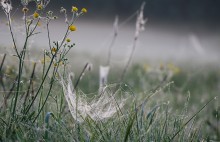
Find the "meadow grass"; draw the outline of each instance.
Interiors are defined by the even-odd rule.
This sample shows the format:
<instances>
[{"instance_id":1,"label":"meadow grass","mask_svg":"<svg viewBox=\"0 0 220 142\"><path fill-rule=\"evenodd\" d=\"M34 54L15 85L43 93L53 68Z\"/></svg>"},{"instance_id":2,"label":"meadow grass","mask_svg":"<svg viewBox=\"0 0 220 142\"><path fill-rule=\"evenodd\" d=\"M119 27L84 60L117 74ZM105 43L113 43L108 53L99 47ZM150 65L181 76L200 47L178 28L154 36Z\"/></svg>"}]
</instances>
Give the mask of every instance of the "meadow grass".
<instances>
[{"instance_id":1,"label":"meadow grass","mask_svg":"<svg viewBox=\"0 0 220 142\"><path fill-rule=\"evenodd\" d=\"M26 117L24 122L22 114L18 111L22 110L24 94L19 96L20 100L16 117L16 121L11 122L11 126L10 131L7 130L8 126L8 118L10 118L10 105L6 108L1 108L1 141L12 141L16 140L23 141L64 141L152 141L198 141L219 140L219 131L217 126L219 126L219 102L217 98L206 106L207 102L219 94L214 85L219 84L218 70L208 70L196 73L188 78L191 71L181 69L181 72L173 76L168 80L162 83L159 77L160 73L148 72L143 65L138 64L131 67L126 77L125 83L120 83L119 94L126 94L128 98L127 103L123 108L108 119L99 120L93 119L89 116L83 118L83 122L79 122L73 119L70 113L65 99L63 90L58 88L63 88L57 80L42 111L39 117L35 120L37 113L46 97L46 92L37 100L30 112ZM86 96L88 102L92 100L94 96L98 96L98 75L92 72L86 74L79 84L76 93L81 96ZM27 74L28 78L23 77L24 84L22 89L26 94L29 81L32 71ZM35 87L40 85L36 83L41 79L41 74L35 73L34 81ZM6 90L10 89L12 80L4 80ZM115 80L114 76L117 76L117 72L111 72L109 81ZM114 90L117 85L116 83L107 85L110 90ZM9 96L7 100L8 104L12 101L13 97ZM49 88L49 82L47 81L44 87ZM3 65L2 73L7 72ZM203 111L197 114L202 107ZM2 103L5 99L1 96ZM12 74L9 76L17 76ZM82 92L88 92L86 94Z\"/></svg>"}]
</instances>

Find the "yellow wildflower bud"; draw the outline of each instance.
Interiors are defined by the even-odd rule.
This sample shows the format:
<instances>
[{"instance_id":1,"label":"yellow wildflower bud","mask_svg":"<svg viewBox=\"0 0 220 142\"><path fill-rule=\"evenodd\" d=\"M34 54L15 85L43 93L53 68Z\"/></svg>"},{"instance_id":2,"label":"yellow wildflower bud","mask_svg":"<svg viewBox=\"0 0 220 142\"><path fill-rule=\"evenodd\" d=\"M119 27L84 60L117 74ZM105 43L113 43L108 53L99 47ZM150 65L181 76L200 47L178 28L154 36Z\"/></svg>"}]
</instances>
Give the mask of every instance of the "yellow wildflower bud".
<instances>
[{"instance_id":1,"label":"yellow wildflower bud","mask_svg":"<svg viewBox=\"0 0 220 142\"><path fill-rule=\"evenodd\" d=\"M66 42L71 42L71 40L72 39L68 38L67 37Z\"/></svg>"},{"instance_id":2,"label":"yellow wildflower bud","mask_svg":"<svg viewBox=\"0 0 220 142\"><path fill-rule=\"evenodd\" d=\"M58 63L54 63L54 66L57 67L58 65Z\"/></svg>"},{"instance_id":3,"label":"yellow wildflower bud","mask_svg":"<svg viewBox=\"0 0 220 142\"><path fill-rule=\"evenodd\" d=\"M44 9L43 8L43 7L40 3L38 6L37 4L37 9L40 10Z\"/></svg>"},{"instance_id":4,"label":"yellow wildflower bud","mask_svg":"<svg viewBox=\"0 0 220 142\"><path fill-rule=\"evenodd\" d=\"M78 8L74 6L72 6L72 12L77 12L78 10Z\"/></svg>"},{"instance_id":5,"label":"yellow wildflower bud","mask_svg":"<svg viewBox=\"0 0 220 142\"><path fill-rule=\"evenodd\" d=\"M22 12L26 13L30 10L28 8L24 7L22 10Z\"/></svg>"},{"instance_id":6,"label":"yellow wildflower bud","mask_svg":"<svg viewBox=\"0 0 220 142\"><path fill-rule=\"evenodd\" d=\"M33 15L34 18L38 18L39 16L39 15L36 11Z\"/></svg>"},{"instance_id":7,"label":"yellow wildflower bud","mask_svg":"<svg viewBox=\"0 0 220 142\"><path fill-rule=\"evenodd\" d=\"M57 50L54 46L51 50L52 52L56 52Z\"/></svg>"},{"instance_id":8,"label":"yellow wildflower bud","mask_svg":"<svg viewBox=\"0 0 220 142\"><path fill-rule=\"evenodd\" d=\"M86 8L82 8L81 11L83 13L87 13L87 9Z\"/></svg>"},{"instance_id":9,"label":"yellow wildflower bud","mask_svg":"<svg viewBox=\"0 0 220 142\"><path fill-rule=\"evenodd\" d=\"M76 26L74 25L70 25L69 28L70 31L76 31Z\"/></svg>"}]
</instances>

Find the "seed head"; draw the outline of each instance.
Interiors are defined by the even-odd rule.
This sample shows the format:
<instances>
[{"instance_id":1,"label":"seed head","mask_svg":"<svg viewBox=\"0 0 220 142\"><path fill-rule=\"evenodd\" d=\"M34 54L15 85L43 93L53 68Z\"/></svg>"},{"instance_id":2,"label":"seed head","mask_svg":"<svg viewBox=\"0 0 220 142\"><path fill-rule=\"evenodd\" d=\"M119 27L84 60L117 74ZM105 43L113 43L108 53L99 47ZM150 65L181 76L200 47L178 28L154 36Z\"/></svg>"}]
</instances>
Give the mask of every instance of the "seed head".
<instances>
[{"instance_id":1,"label":"seed head","mask_svg":"<svg viewBox=\"0 0 220 142\"><path fill-rule=\"evenodd\" d=\"M30 10L28 8L24 7L22 10L22 12L26 13Z\"/></svg>"}]
</instances>

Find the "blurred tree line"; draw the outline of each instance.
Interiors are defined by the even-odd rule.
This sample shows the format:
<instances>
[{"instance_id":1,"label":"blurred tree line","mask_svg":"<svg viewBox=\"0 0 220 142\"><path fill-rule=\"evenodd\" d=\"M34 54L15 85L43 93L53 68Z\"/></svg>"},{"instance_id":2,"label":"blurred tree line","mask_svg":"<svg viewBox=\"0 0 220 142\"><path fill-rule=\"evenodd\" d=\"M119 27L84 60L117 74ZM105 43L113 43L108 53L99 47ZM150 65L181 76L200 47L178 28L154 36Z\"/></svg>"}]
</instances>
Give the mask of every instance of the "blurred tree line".
<instances>
[{"instance_id":1,"label":"blurred tree line","mask_svg":"<svg viewBox=\"0 0 220 142\"><path fill-rule=\"evenodd\" d=\"M150 18L156 20L172 21L189 22L200 22L213 23L220 22L220 0L145 0L146 4L145 14ZM74 2L80 5L81 6L86 5L89 9L95 13L99 12L101 14L99 15L106 14L112 14L114 15L119 14L123 16L127 16L129 15L139 8L143 0L75 0Z\"/></svg>"},{"instance_id":2,"label":"blurred tree line","mask_svg":"<svg viewBox=\"0 0 220 142\"><path fill-rule=\"evenodd\" d=\"M220 0L145 0L146 3L145 13L147 17L148 17L152 20L172 21L183 22L197 22L216 23L216 22L220 23ZM118 14L122 17L123 16L128 16L135 12L139 8L141 4L144 0L50 0L53 4L48 5L51 8L57 9L63 6L70 9L73 4L79 7L86 7L90 13L86 14L91 17L97 16L101 16L105 17L106 15L110 15L114 16L114 15ZM11 0L18 6L19 1L15 0Z\"/></svg>"}]
</instances>

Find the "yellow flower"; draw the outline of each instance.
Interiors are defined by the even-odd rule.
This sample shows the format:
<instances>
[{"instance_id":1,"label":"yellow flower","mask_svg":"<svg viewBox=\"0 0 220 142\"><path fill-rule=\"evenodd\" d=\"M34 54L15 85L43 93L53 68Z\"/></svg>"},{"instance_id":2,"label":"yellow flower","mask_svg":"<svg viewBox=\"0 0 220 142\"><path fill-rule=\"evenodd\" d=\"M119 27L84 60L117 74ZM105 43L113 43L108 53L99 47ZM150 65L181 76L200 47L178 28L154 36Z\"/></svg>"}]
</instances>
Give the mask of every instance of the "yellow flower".
<instances>
[{"instance_id":1,"label":"yellow flower","mask_svg":"<svg viewBox=\"0 0 220 142\"><path fill-rule=\"evenodd\" d=\"M54 46L51 50L54 54L57 50Z\"/></svg>"},{"instance_id":2,"label":"yellow flower","mask_svg":"<svg viewBox=\"0 0 220 142\"><path fill-rule=\"evenodd\" d=\"M34 18L38 18L39 16L39 15L36 11L33 15Z\"/></svg>"},{"instance_id":3,"label":"yellow flower","mask_svg":"<svg viewBox=\"0 0 220 142\"><path fill-rule=\"evenodd\" d=\"M40 3L38 6L37 4L37 9L40 10L44 9L43 8L43 7Z\"/></svg>"},{"instance_id":4,"label":"yellow flower","mask_svg":"<svg viewBox=\"0 0 220 142\"><path fill-rule=\"evenodd\" d=\"M82 8L81 11L83 13L87 13L87 9L86 8Z\"/></svg>"},{"instance_id":5,"label":"yellow flower","mask_svg":"<svg viewBox=\"0 0 220 142\"><path fill-rule=\"evenodd\" d=\"M72 39L68 38L67 37L66 42L71 42L71 40Z\"/></svg>"},{"instance_id":6,"label":"yellow flower","mask_svg":"<svg viewBox=\"0 0 220 142\"><path fill-rule=\"evenodd\" d=\"M76 31L76 26L74 25L70 25L69 28L70 31Z\"/></svg>"},{"instance_id":7,"label":"yellow flower","mask_svg":"<svg viewBox=\"0 0 220 142\"><path fill-rule=\"evenodd\" d=\"M78 10L78 8L74 6L72 6L72 12L77 12Z\"/></svg>"},{"instance_id":8,"label":"yellow flower","mask_svg":"<svg viewBox=\"0 0 220 142\"><path fill-rule=\"evenodd\" d=\"M24 7L22 10L22 12L26 13L30 10L28 8Z\"/></svg>"}]
</instances>

